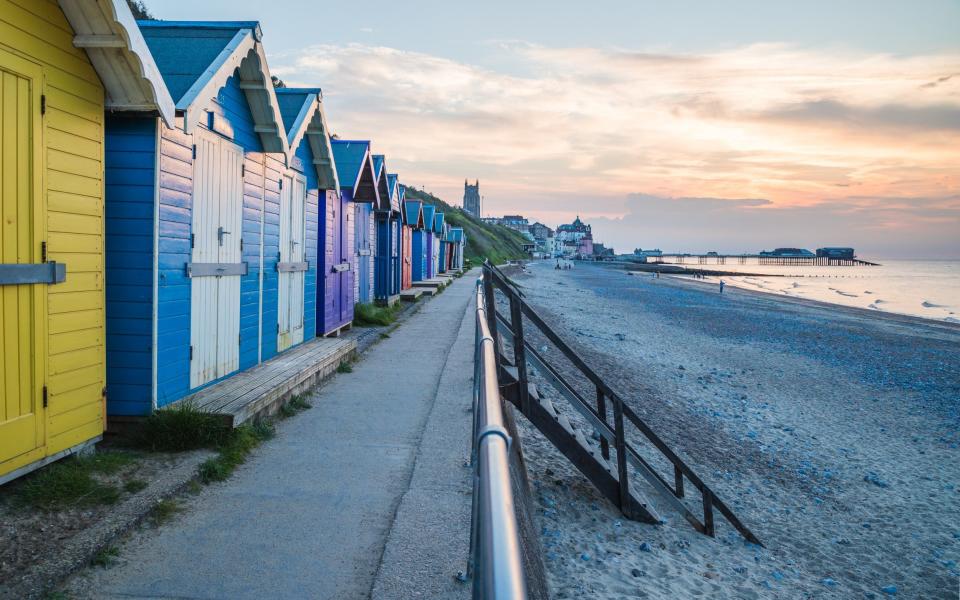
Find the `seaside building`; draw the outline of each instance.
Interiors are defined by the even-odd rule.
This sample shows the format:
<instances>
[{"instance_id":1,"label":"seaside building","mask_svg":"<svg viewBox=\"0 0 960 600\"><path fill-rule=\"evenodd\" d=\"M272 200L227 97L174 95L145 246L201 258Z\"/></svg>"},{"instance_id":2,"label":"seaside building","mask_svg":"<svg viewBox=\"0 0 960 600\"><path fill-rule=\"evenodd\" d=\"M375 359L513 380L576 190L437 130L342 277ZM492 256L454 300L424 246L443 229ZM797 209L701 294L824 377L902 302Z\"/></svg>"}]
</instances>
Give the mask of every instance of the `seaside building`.
<instances>
[{"instance_id":1,"label":"seaside building","mask_svg":"<svg viewBox=\"0 0 960 600\"><path fill-rule=\"evenodd\" d=\"M326 332L326 325L335 317L328 313L327 297L339 293L332 267L343 260L333 255L334 243L328 243L327 236L341 236L338 220L340 196L329 133L319 89L277 88L276 92L291 153L289 174L283 181L290 191L281 190L280 225L280 262L277 267L280 311L278 338L278 351ZM298 306L301 293L303 297L302 308Z\"/></svg>"},{"instance_id":2,"label":"seaside building","mask_svg":"<svg viewBox=\"0 0 960 600\"><path fill-rule=\"evenodd\" d=\"M558 226L556 234L556 239L559 243L560 255L570 258L576 258L591 257L593 254L593 243L591 226L582 222L578 215L572 223Z\"/></svg>"},{"instance_id":3,"label":"seaside building","mask_svg":"<svg viewBox=\"0 0 960 600\"><path fill-rule=\"evenodd\" d=\"M196 22L142 21L137 23L178 113L172 128L161 126L153 110L146 109L106 119L106 290L108 415L123 417L144 416L205 386L270 358L293 339L280 339L281 313L303 312L304 292L286 294L281 305L279 264L283 257L280 234L290 235L294 223L291 207L307 203L304 177L288 169L289 142L256 22ZM297 239L304 239L306 222L296 221ZM302 316L293 315L297 330L305 329Z\"/></svg>"},{"instance_id":4,"label":"seaside building","mask_svg":"<svg viewBox=\"0 0 960 600\"><path fill-rule=\"evenodd\" d=\"M529 233L529 221L521 215L506 215L500 219L499 224L524 234Z\"/></svg>"},{"instance_id":5,"label":"seaside building","mask_svg":"<svg viewBox=\"0 0 960 600\"><path fill-rule=\"evenodd\" d=\"M174 125L175 105L128 7L124 0L105 0L101 2L15 0L0 3L0 79L4 83L0 99L0 112L5 118L0 133L0 211L4 215L0 249L0 343L0 440L0 482L5 482L82 449L100 439L105 426L107 335L118 331L106 325L105 304L124 290L118 286L105 295L106 265L104 230L115 230L104 200L115 193L106 187L104 162L111 154L105 139L105 113L149 110L154 116L148 134L152 151L156 130ZM142 275L143 286L127 288L126 300L150 307L152 269L153 211L138 212L153 203L152 174L155 163L147 159L150 181L137 181L127 188L132 211L148 225L130 233L131 242L150 241L141 255L131 255L130 272ZM149 308L139 323L143 345L128 348L136 360L125 372L128 382L146 381L138 393L150 405L150 371L135 371L151 363ZM114 40L108 48L94 42L93 38ZM128 358L116 353L114 362ZM130 162L142 156L131 152Z\"/></svg>"},{"instance_id":6,"label":"seaside building","mask_svg":"<svg viewBox=\"0 0 960 600\"><path fill-rule=\"evenodd\" d=\"M479 179L474 185L470 185L465 179L463 202L463 210L469 214L476 218L480 218L481 214L481 197L479 191Z\"/></svg>"}]
</instances>

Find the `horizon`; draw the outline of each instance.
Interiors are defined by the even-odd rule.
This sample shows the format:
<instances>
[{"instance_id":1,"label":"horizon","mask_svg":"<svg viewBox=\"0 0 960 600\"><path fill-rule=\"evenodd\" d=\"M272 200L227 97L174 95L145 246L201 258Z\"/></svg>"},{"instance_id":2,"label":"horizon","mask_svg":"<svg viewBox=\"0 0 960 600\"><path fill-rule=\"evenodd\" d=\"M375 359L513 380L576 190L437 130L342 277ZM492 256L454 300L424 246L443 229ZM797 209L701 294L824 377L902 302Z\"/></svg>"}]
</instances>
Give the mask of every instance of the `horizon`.
<instances>
[{"instance_id":1,"label":"horizon","mask_svg":"<svg viewBox=\"0 0 960 600\"><path fill-rule=\"evenodd\" d=\"M453 205L462 205L462 179L480 180L484 217L515 213L554 227L579 215L594 226L596 239L619 249L651 246L726 251L826 242L855 248L865 256L960 257L960 43L955 35L960 18L960 4L931 0L906 7L894 2L809 3L792 8L745 0L721 6L703 2L664 7L651 2L612 4L612 11L589 10L573 3L556 3L549 12L527 5L512 8L511 19L502 19L507 4L499 2L469 9L416 2L400 7L375 0L363 14L335 5L291 21L290 13L248 2L170 0L146 4L158 19L213 20L225 14L261 20L271 71L291 86L322 87L330 129L346 138L368 138L406 184L427 188ZM303 1L287 1L287 8L310 6Z\"/></svg>"}]
</instances>

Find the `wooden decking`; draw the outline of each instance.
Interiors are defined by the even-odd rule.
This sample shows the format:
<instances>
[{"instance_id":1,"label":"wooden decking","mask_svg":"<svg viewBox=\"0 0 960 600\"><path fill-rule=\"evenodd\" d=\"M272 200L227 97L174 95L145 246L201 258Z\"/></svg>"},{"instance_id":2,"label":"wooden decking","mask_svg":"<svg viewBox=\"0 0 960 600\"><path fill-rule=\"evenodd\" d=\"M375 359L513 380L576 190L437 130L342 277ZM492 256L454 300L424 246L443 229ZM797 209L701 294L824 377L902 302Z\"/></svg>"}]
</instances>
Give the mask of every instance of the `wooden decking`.
<instances>
[{"instance_id":1,"label":"wooden decking","mask_svg":"<svg viewBox=\"0 0 960 600\"><path fill-rule=\"evenodd\" d=\"M423 294L423 289L412 288L410 289L404 290L400 293L400 297L403 301L407 301L412 302L418 300Z\"/></svg>"},{"instance_id":2,"label":"wooden decking","mask_svg":"<svg viewBox=\"0 0 960 600\"><path fill-rule=\"evenodd\" d=\"M341 363L353 357L357 348L357 343L354 339L334 338L317 338L279 355L261 364L233 376L174 403L191 402L197 409L222 416L233 428L260 415L272 414L292 395L306 390L333 373Z\"/></svg>"}]
</instances>

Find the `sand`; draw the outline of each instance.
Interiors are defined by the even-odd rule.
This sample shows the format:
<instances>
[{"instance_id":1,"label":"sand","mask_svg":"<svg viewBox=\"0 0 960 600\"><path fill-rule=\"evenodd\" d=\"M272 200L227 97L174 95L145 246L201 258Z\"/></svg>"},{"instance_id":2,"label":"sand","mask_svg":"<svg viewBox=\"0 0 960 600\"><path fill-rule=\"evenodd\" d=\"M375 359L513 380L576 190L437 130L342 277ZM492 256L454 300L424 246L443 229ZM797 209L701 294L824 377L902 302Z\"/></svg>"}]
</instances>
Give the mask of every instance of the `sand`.
<instances>
[{"instance_id":1,"label":"sand","mask_svg":"<svg viewBox=\"0 0 960 600\"><path fill-rule=\"evenodd\" d=\"M555 271L549 263L535 263L516 277L530 300L763 541L766 549L746 543L719 515L716 539L700 535L639 483L667 521L659 527L628 521L522 418L521 427L553 596L559 598L958 598L960 552L960 328L953 325L838 308L734 290L719 296L715 287L663 278L629 277L622 271L579 263L572 271ZM551 393L558 408L564 402Z\"/></svg>"}]
</instances>

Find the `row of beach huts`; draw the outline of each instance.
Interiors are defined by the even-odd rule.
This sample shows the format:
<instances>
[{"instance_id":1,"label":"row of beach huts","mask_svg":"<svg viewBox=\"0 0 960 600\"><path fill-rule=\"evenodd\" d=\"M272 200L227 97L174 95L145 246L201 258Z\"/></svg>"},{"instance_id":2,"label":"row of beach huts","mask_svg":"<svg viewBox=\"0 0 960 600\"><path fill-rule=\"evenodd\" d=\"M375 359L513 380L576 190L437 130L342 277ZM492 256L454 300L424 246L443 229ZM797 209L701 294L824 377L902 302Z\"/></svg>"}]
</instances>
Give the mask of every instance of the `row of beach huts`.
<instances>
[{"instance_id":1,"label":"row of beach huts","mask_svg":"<svg viewBox=\"0 0 960 600\"><path fill-rule=\"evenodd\" d=\"M320 88L274 88L257 22L136 21L124 0L0 0L0 484L85 446L102 437L108 416L141 417L312 339L337 334L352 323L355 303L391 304L415 282L462 269L465 235L432 206L405 197L405 188L368 140L337 139L328 129Z\"/></svg>"}]
</instances>

